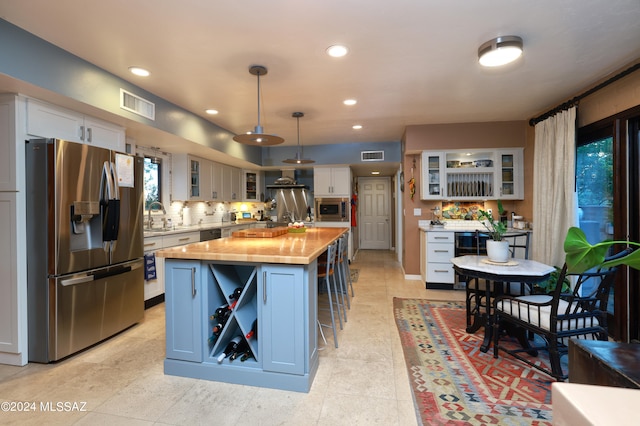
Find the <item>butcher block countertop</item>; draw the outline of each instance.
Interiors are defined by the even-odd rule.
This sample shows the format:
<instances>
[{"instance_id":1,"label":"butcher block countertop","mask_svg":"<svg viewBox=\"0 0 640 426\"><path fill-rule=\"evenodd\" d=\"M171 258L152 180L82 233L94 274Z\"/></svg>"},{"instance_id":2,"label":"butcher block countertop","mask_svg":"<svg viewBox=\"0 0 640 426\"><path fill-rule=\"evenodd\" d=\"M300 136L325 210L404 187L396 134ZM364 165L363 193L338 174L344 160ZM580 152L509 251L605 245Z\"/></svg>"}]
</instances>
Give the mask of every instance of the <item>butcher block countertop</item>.
<instances>
[{"instance_id":1,"label":"butcher block countertop","mask_svg":"<svg viewBox=\"0 0 640 426\"><path fill-rule=\"evenodd\" d=\"M270 238L253 238L231 237L223 238L164 249L156 252L156 256L167 258L179 259L244 262L252 263L309 264L324 252L329 245L343 234L350 228L338 228L310 227L303 233L290 233Z\"/></svg>"}]
</instances>

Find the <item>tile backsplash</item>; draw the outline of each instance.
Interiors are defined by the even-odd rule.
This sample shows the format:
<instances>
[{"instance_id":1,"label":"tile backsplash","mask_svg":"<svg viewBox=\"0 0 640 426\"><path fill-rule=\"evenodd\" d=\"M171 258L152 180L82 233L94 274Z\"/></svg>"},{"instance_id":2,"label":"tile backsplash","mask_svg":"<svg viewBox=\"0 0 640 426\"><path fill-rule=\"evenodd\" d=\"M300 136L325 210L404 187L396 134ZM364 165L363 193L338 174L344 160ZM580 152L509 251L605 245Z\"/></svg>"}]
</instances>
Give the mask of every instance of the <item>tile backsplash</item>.
<instances>
[{"instance_id":1,"label":"tile backsplash","mask_svg":"<svg viewBox=\"0 0 640 426\"><path fill-rule=\"evenodd\" d=\"M190 225L196 225L202 224L226 222L229 217L228 213L245 211L249 212L253 215L257 216L259 210L264 210L264 203L246 202L192 202L173 201L170 206L166 207L166 219L170 220L172 224L177 226L185 224L184 218L183 214L186 212L190 217ZM162 212L153 210L152 215L156 224L162 217ZM188 207L185 212L184 207ZM145 211L145 221L147 216Z\"/></svg>"}]
</instances>

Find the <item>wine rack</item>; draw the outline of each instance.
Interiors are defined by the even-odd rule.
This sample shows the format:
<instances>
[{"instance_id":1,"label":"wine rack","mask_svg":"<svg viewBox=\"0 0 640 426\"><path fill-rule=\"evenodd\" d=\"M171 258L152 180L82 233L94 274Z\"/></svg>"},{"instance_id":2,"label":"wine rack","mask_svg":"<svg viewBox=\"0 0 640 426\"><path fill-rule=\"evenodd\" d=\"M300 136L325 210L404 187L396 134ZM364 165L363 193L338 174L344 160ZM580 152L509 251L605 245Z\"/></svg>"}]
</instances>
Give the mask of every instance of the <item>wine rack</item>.
<instances>
[{"instance_id":1,"label":"wine rack","mask_svg":"<svg viewBox=\"0 0 640 426\"><path fill-rule=\"evenodd\" d=\"M204 362L217 362L217 358L231 340L238 335L245 336L251 329L253 323L257 318L257 267L253 265L209 264L208 288L205 314L209 317L215 312L217 308L225 304L233 305L236 300L231 300L229 296L239 287L243 289L233 309L220 334L214 342L208 341L208 359ZM258 341L255 336L248 340L249 348L252 355L242 365L247 367L260 362ZM241 364L240 360L231 361L227 357L222 363ZM207 337L211 337L212 331L210 326Z\"/></svg>"}]
</instances>

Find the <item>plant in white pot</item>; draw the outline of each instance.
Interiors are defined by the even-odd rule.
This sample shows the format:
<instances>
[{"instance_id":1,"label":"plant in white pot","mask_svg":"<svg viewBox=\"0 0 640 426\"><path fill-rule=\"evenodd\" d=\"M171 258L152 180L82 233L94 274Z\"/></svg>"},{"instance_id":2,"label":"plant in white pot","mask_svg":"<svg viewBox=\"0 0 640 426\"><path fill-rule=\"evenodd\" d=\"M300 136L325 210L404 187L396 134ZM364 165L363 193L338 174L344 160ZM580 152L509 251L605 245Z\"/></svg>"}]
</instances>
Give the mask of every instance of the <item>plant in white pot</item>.
<instances>
[{"instance_id":1,"label":"plant in white pot","mask_svg":"<svg viewBox=\"0 0 640 426\"><path fill-rule=\"evenodd\" d=\"M493 216L484 210L479 210L479 214L478 219L481 220L491 238L492 239L486 241L487 252L487 256L490 261L500 263L505 263L508 261L510 252L509 249L509 242L503 239L504 236L507 231L506 223L494 220Z\"/></svg>"}]
</instances>

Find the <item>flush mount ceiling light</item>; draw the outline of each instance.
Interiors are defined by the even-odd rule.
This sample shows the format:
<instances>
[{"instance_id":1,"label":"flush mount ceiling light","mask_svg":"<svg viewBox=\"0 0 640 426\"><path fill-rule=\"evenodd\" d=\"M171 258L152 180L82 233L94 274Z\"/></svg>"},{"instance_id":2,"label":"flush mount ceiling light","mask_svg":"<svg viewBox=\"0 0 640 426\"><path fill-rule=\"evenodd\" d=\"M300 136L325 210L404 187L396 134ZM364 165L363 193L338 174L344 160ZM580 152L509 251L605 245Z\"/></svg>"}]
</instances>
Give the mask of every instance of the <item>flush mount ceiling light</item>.
<instances>
[{"instance_id":1,"label":"flush mount ceiling light","mask_svg":"<svg viewBox=\"0 0 640 426\"><path fill-rule=\"evenodd\" d=\"M523 39L517 36L501 36L482 44L478 50L479 63L484 66L491 67L502 66L514 61L522 55L523 49Z\"/></svg>"},{"instance_id":2,"label":"flush mount ceiling light","mask_svg":"<svg viewBox=\"0 0 640 426\"><path fill-rule=\"evenodd\" d=\"M343 101L343 104L348 106L352 106L357 104L357 100L353 99L347 99Z\"/></svg>"},{"instance_id":3,"label":"flush mount ceiling light","mask_svg":"<svg viewBox=\"0 0 640 426\"><path fill-rule=\"evenodd\" d=\"M302 158L302 152L300 142L300 132L299 119L304 116L304 112L292 112L292 117L296 118L297 122L297 131L298 141L297 150L295 158L291 159L287 159L283 160L284 163L295 164L305 164L314 163L315 161L310 159L306 159Z\"/></svg>"},{"instance_id":4,"label":"flush mount ceiling light","mask_svg":"<svg viewBox=\"0 0 640 426\"><path fill-rule=\"evenodd\" d=\"M249 68L250 74L257 76L258 108L258 118L256 126L253 133L242 134L234 136L233 139L237 142L248 145L263 146L268 146L280 144L284 142L284 139L278 136L263 133L263 129L260 123L260 76L268 74L265 66L255 65Z\"/></svg>"},{"instance_id":5,"label":"flush mount ceiling light","mask_svg":"<svg viewBox=\"0 0 640 426\"><path fill-rule=\"evenodd\" d=\"M216 115L220 112L218 110L214 109L209 109L205 110L206 113L210 115Z\"/></svg>"}]
</instances>

